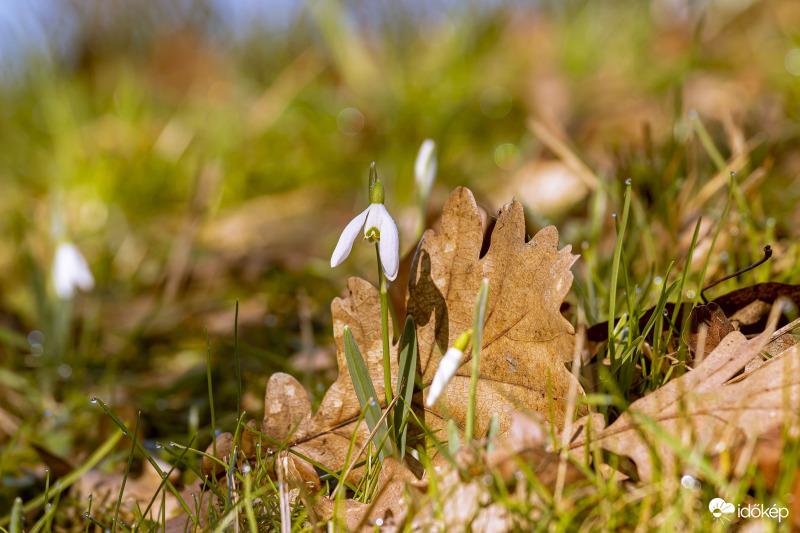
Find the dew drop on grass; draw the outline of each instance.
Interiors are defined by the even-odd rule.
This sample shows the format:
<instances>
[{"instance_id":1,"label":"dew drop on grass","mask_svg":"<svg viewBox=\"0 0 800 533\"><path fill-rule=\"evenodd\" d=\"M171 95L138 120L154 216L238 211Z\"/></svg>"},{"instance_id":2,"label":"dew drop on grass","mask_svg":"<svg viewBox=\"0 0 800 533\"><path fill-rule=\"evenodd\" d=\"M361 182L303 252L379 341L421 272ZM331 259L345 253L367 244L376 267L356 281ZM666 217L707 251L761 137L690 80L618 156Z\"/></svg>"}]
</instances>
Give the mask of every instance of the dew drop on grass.
<instances>
[{"instance_id":1,"label":"dew drop on grass","mask_svg":"<svg viewBox=\"0 0 800 533\"><path fill-rule=\"evenodd\" d=\"M50 509L52 508L52 504L51 503L47 503L45 506L45 510L46 512L51 510Z\"/></svg>"},{"instance_id":2,"label":"dew drop on grass","mask_svg":"<svg viewBox=\"0 0 800 533\"><path fill-rule=\"evenodd\" d=\"M632 182L631 178L628 178L625 182L626 185L631 185Z\"/></svg>"},{"instance_id":3,"label":"dew drop on grass","mask_svg":"<svg viewBox=\"0 0 800 533\"><path fill-rule=\"evenodd\" d=\"M375 520L375 525L380 527L381 526L383 525L383 519L379 518Z\"/></svg>"},{"instance_id":4,"label":"dew drop on grass","mask_svg":"<svg viewBox=\"0 0 800 533\"><path fill-rule=\"evenodd\" d=\"M156 449L161 449L162 447L162 445L161 444L157 442L155 446Z\"/></svg>"},{"instance_id":5,"label":"dew drop on grass","mask_svg":"<svg viewBox=\"0 0 800 533\"><path fill-rule=\"evenodd\" d=\"M84 515L86 518L90 518L90 514L89 512L85 512Z\"/></svg>"},{"instance_id":6,"label":"dew drop on grass","mask_svg":"<svg viewBox=\"0 0 800 533\"><path fill-rule=\"evenodd\" d=\"M177 445L177 443L173 441L174 442L170 442L170 446L172 447L176 447Z\"/></svg>"},{"instance_id":7,"label":"dew drop on grass","mask_svg":"<svg viewBox=\"0 0 800 533\"><path fill-rule=\"evenodd\" d=\"M96 404L98 400L97 396L93 396L90 401L92 404Z\"/></svg>"},{"instance_id":8,"label":"dew drop on grass","mask_svg":"<svg viewBox=\"0 0 800 533\"><path fill-rule=\"evenodd\" d=\"M251 471L251 467L248 465L244 465L242 469L242 472L246 474L250 472Z\"/></svg>"},{"instance_id":9,"label":"dew drop on grass","mask_svg":"<svg viewBox=\"0 0 800 533\"><path fill-rule=\"evenodd\" d=\"M614 212L612 215L613 218L616 218L617 216L616 212L615 214Z\"/></svg>"}]
</instances>

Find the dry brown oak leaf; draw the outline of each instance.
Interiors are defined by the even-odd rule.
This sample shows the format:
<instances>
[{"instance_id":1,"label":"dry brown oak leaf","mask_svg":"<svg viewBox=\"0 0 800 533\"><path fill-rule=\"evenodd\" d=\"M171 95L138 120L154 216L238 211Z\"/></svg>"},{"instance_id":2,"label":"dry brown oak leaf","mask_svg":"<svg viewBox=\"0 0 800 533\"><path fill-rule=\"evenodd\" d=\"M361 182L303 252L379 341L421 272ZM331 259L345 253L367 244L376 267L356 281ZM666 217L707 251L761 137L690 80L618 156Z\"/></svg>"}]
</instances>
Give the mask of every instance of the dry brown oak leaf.
<instances>
[{"instance_id":1,"label":"dry brown oak leaf","mask_svg":"<svg viewBox=\"0 0 800 533\"><path fill-rule=\"evenodd\" d=\"M740 332L732 332L693 370L633 403L626 412L606 428L590 437L592 444L617 454L628 456L634 461L641 479L646 482L653 478L654 466L650 446L654 447L666 476L674 473L674 451L663 437L655 435L652 424L658 424L661 430L688 448L697 445L711 453L717 453L737 443L743 437L756 438L778 423L797 422L796 414L800 408L800 350L795 346L786 350L749 374L746 379L733 383L727 381L762 349L773 330L774 326L749 342ZM585 437L571 442L571 449L579 449L585 445Z\"/></svg>"},{"instance_id":2,"label":"dry brown oak leaf","mask_svg":"<svg viewBox=\"0 0 800 533\"><path fill-rule=\"evenodd\" d=\"M558 250L558 232L554 226L543 228L527 243L523 207L515 200L504 206L498 215L487 254L480 258L483 233L480 214L472 193L467 188L457 188L446 202L439 231L428 230L419 244L411 271L407 308L417 327L420 373L424 385L430 384L443 355L459 335L472 327L476 297L482 278L488 278L490 290L479 365L475 420L475 435L484 436L494 413L499 414L499 435L508 432L513 411L536 412L549 420L551 411L550 398L552 393L556 427L560 429L565 418L568 390L574 378L563 364L573 359L574 329L558 310L574 279L570 269L578 256L572 255L570 245ZM462 364L433 407L425 409L425 422L432 430L443 429L445 416L451 417L461 428L465 427L471 375L471 351L467 350ZM416 405L422 405L426 390L415 398ZM579 384L575 383L576 391L583 394Z\"/></svg>"},{"instance_id":3,"label":"dry brown oak leaf","mask_svg":"<svg viewBox=\"0 0 800 533\"><path fill-rule=\"evenodd\" d=\"M349 297L335 299L331 305L339 375L326 393L316 413L312 417L312 407L307 393L296 379L285 373L274 373L268 381L265 397L265 410L261 431L274 441L280 443L288 442L290 448L334 471L343 469L353 433L361 411L344 354L343 333L345 325L350 327L367 365L381 408L385 406L379 290L364 280L356 277L348 279ZM316 477L310 464L293 455L296 468L311 483ZM369 428L363 420L359 426L354 449L358 450L369 436ZM397 362L397 344L391 347L392 388L396 390ZM363 474L363 468L355 468L347 479L356 483ZM275 449L274 443L262 442L264 448ZM392 325L390 320L388 335L392 336Z\"/></svg>"}]
</instances>

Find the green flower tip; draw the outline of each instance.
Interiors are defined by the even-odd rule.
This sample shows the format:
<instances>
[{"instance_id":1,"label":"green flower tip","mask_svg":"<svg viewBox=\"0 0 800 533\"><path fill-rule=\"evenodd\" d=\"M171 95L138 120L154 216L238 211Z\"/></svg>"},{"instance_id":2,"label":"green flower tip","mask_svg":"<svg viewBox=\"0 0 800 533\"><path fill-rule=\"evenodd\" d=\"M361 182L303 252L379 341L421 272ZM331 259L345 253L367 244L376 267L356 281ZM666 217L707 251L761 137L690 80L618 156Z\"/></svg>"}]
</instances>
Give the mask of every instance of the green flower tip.
<instances>
[{"instance_id":1,"label":"green flower tip","mask_svg":"<svg viewBox=\"0 0 800 533\"><path fill-rule=\"evenodd\" d=\"M374 186L372 190L371 198L370 200L372 204L384 204L384 190L382 184L380 180L376 180Z\"/></svg>"},{"instance_id":2,"label":"green flower tip","mask_svg":"<svg viewBox=\"0 0 800 533\"><path fill-rule=\"evenodd\" d=\"M453 345L453 347L459 350L459 351L464 352L471 338L472 332L472 328L458 336Z\"/></svg>"}]
</instances>

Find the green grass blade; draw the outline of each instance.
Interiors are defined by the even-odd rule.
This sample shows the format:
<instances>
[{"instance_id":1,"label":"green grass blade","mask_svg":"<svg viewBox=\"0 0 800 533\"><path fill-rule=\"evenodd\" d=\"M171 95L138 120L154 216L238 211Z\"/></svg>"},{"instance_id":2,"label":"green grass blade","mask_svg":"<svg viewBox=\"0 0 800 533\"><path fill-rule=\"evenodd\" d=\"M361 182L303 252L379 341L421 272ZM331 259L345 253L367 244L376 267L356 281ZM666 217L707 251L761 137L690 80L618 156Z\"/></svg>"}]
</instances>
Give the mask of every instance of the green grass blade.
<instances>
[{"instance_id":1,"label":"green grass blade","mask_svg":"<svg viewBox=\"0 0 800 533\"><path fill-rule=\"evenodd\" d=\"M137 419L134 431L131 448L123 478L115 510L114 519L112 522L112 533L116 532L116 525L118 521L120 507L130 470L136 449L135 442L138 436L138 428L139 430L141 411L137 415Z\"/></svg>"},{"instance_id":2,"label":"green grass blade","mask_svg":"<svg viewBox=\"0 0 800 533\"><path fill-rule=\"evenodd\" d=\"M418 354L418 345L415 324L410 314L406 319L400 343L399 366L397 384L397 396L402 398L397 403L394 410L394 421L397 434L396 438L401 461L405 453L408 425L406 421L413 398Z\"/></svg>"},{"instance_id":3,"label":"green grass blade","mask_svg":"<svg viewBox=\"0 0 800 533\"><path fill-rule=\"evenodd\" d=\"M21 498L17 497L14 502L14 504L11 513L9 529L9 533L22 533L22 522L23 502Z\"/></svg>"},{"instance_id":4,"label":"green grass blade","mask_svg":"<svg viewBox=\"0 0 800 533\"><path fill-rule=\"evenodd\" d=\"M480 354L482 342L482 337L484 326L489 294L489 282L485 277L482 281L478 292L473 320L472 351L472 366L469 399L465 435L465 443L470 444L474 432L475 406Z\"/></svg>"},{"instance_id":5,"label":"green grass blade","mask_svg":"<svg viewBox=\"0 0 800 533\"><path fill-rule=\"evenodd\" d=\"M612 369L615 368L615 354L614 325L616 313L616 295L617 287L624 235L627 223L630 208L631 194L631 184L627 181L622 217L622 221L619 225L613 258L611 280L609 291L608 339L608 353Z\"/></svg>"},{"instance_id":6,"label":"green grass blade","mask_svg":"<svg viewBox=\"0 0 800 533\"><path fill-rule=\"evenodd\" d=\"M344 348L346 360L357 397L362 410L366 411L365 416L370 431L374 430L381 417L381 412L376 391L362 354L349 326L344 326ZM394 456L394 447L392 441L384 438L388 432L384 421L373 438L376 449L380 449L381 461L387 456ZM385 440L385 445L381 450L381 442Z\"/></svg>"}]
</instances>

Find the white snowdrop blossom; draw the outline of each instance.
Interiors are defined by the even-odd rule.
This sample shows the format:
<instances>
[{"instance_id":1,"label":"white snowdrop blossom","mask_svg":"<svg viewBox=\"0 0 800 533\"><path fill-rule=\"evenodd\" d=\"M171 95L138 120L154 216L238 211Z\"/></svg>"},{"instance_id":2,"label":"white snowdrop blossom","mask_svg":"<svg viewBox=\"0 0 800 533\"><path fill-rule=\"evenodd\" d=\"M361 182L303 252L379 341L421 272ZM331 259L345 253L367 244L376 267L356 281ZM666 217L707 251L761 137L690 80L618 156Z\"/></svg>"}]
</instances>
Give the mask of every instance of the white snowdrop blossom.
<instances>
[{"instance_id":1,"label":"white snowdrop blossom","mask_svg":"<svg viewBox=\"0 0 800 533\"><path fill-rule=\"evenodd\" d=\"M435 152L436 145L434 141L430 139L426 139L422 144L420 148L416 159L414 168L416 185L420 197L427 199L436 176L437 168L437 160Z\"/></svg>"},{"instance_id":2,"label":"white snowdrop blossom","mask_svg":"<svg viewBox=\"0 0 800 533\"><path fill-rule=\"evenodd\" d=\"M74 244L67 242L62 242L57 248L54 260L52 274L55 291L61 299L72 299L77 288L87 292L94 288L94 279L84 257Z\"/></svg>"},{"instance_id":3,"label":"white snowdrop blossom","mask_svg":"<svg viewBox=\"0 0 800 533\"><path fill-rule=\"evenodd\" d=\"M373 203L349 223L342 233L331 258L331 268L335 267L342 263L350 254L352 247L362 228L364 229L364 238L372 243L377 241L381 265L386 278L391 281L396 278L399 267L399 236L396 224L383 204L383 191L381 183L377 181L373 195Z\"/></svg>"},{"instance_id":4,"label":"white snowdrop blossom","mask_svg":"<svg viewBox=\"0 0 800 533\"><path fill-rule=\"evenodd\" d=\"M426 402L427 407L433 406L462 363L465 348L469 341L471 334L471 330L460 335L456 340L453 346L449 348L443 357L440 361L427 395Z\"/></svg>"}]
</instances>

